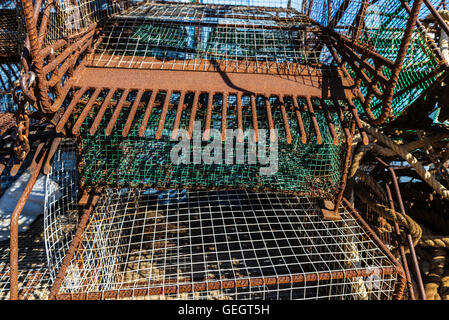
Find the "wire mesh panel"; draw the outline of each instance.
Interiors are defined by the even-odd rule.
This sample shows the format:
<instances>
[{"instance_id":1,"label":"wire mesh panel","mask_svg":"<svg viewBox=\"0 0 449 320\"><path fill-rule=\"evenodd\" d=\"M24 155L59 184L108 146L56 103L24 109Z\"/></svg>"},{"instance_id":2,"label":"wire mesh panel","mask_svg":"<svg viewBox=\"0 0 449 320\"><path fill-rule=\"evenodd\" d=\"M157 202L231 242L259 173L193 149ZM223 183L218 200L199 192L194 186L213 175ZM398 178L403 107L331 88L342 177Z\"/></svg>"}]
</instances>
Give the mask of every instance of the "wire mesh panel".
<instances>
[{"instance_id":1,"label":"wire mesh panel","mask_svg":"<svg viewBox=\"0 0 449 320\"><path fill-rule=\"evenodd\" d=\"M63 282L58 298L121 298L143 296L148 298L219 299L385 299L392 298L399 287L399 275L393 262L368 235L361 223L343 208L341 221L324 221L318 212L316 202L308 198L272 193L255 193L244 191L193 191L171 190L165 191L128 189L116 190L110 189L103 195L95 209Z\"/></svg>"},{"instance_id":2,"label":"wire mesh panel","mask_svg":"<svg viewBox=\"0 0 449 320\"><path fill-rule=\"evenodd\" d=\"M78 196L78 185L75 152L75 148L73 140L65 139L61 144L54 156L50 172L46 177L45 185L46 189L45 196L44 224L45 247L47 255L47 260L50 276L54 278L59 268L69 246L78 223L78 208L77 204Z\"/></svg>"},{"instance_id":3,"label":"wire mesh panel","mask_svg":"<svg viewBox=\"0 0 449 320\"><path fill-rule=\"evenodd\" d=\"M8 1L0 0L0 112L12 112L15 108L12 96L13 83L18 80L21 68L19 62L21 43L25 40L23 22L16 8L16 1Z\"/></svg>"},{"instance_id":4,"label":"wire mesh panel","mask_svg":"<svg viewBox=\"0 0 449 320\"><path fill-rule=\"evenodd\" d=\"M19 18L18 12L16 10L17 5L15 0L0 0L0 61L5 59L16 58L16 59L20 56L19 51L19 44L25 40L24 33L23 20Z\"/></svg>"},{"instance_id":5,"label":"wire mesh panel","mask_svg":"<svg viewBox=\"0 0 449 320\"><path fill-rule=\"evenodd\" d=\"M51 279L49 271L47 267L45 244L43 232L43 219L41 215L30 227L28 231L19 235L19 266L18 270L19 294L20 299L34 300L47 299L51 285ZM6 300L10 298L10 244L9 240L0 241L0 300Z\"/></svg>"},{"instance_id":6,"label":"wire mesh panel","mask_svg":"<svg viewBox=\"0 0 449 320\"><path fill-rule=\"evenodd\" d=\"M102 19L108 16L121 11L133 2L129 0L116 1L112 2L104 0L82 0L78 1L62 0L51 1L45 1L45 9L42 13L48 15L48 20L40 26L45 30L44 46L52 45L59 40L63 39L67 39L71 42L91 28Z\"/></svg>"},{"instance_id":7,"label":"wire mesh panel","mask_svg":"<svg viewBox=\"0 0 449 320\"><path fill-rule=\"evenodd\" d=\"M287 6L287 2L279 3L261 2L264 6L242 6L240 2L231 1L231 6L226 3L216 2L207 4L165 3L146 3L132 8L110 18L102 28L94 53L88 60L89 65L108 67L187 70L191 69L200 71L213 70L219 66L220 71L229 72L244 72L304 74L314 72L310 68L320 69L330 56L327 46L329 41L326 35L305 15Z\"/></svg>"}]
</instances>

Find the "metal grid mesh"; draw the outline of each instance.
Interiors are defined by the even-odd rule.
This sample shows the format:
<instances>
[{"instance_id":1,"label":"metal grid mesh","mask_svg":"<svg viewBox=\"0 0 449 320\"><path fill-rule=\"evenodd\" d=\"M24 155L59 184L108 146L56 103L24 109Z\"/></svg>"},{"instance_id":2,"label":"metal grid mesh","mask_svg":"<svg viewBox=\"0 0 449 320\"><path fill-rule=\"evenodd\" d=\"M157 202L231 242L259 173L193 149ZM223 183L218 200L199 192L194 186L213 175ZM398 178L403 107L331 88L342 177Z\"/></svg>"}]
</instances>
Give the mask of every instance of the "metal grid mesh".
<instances>
[{"instance_id":1,"label":"metal grid mesh","mask_svg":"<svg viewBox=\"0 0 449 320\"><path fill-rule=\"evenodd\" d=\"M131 1L125 0L117 1L95 0L80 0L76 1L66 0L55 0L51 6L51 8L45 33L44 45L50 45L61 39L71 39L82 33L103 18L123 10Z\"/></svg>"},{"instance_id":2,"label":"metal grid mesh","mask_svg":"<svg viewBox=\"0 0 449 320\"><path fill-rule=\"evenodd\" d=\"M19 43L24 40L23 26L21 25L22 21L21 19L18 19L18 15L16 9L16 1L10 1L0 0L0 60L7 59L13 57L19 57Z\"/></svg>"},{"instance_id":3,"label":"metal grid mesh","mask_svg":"<svg viewBox=\"0 0 449 320\"><path fill-rule=\"evenodd\" d=\"M27 299L31 300L38 299L47 299L51 285L51 279L47 265L44 236L43 235L43 217L41 216L32 224L27 232L19 234L19 278L19 299ZM5 300L9 299L10 283L10 253L9 240L0 242L0 300Z\"/></svg>"},{"instance_id":4,"label":"metal grid mesh","mask_svg":"<svg viewBox=\"0 0 449 320\"><path fill-rule=\"evenodd\" d=\"M196 70L201 71L215 69L219 64L221 71L231 72L236 71L262 73L279 73L281 69L293 74L305 74L314 72L328 62L329 52L326 46L330 40L306 16L287 6L287 2L261 2L265 7L237 6L245 1L236 2L232 1L230 6L221 1L211 4L161 3L146 3L132 8L110 18L102 29L94 53L88 60L91 66L157 69Z\"/></svg>"},{"instance_id":5,"label":"metal grid mesh","mask_svg":"<svg viewBox=\"0 0 449 320\"><path fill-rule=\"evenodd\" d=\"M271 99L273 127L278 131L277 159L273 157L273 162L277 162L277 172L272 175L261 175L260 169L268 166L259 162L252 164L249 160L251 149L248 142L253 139L253 135L247 135L241 144L236 144L231 157L225 154L226 142L219 142L223 152L219 163L208 164L203 161L197 164L192 160L210 144L212 140L200 142L202 150L198 150L198 146L194 145L189 150L190 163L173 164L169 151L179 142L171 140L173 124L177 113L176 105L179 101L179 94L171 94L173 105L167 111L164 128L160 139L155 138L162 111L161 106L153 109L144 136L139 136L139 127L146 108L137 109L132 127L125 139L122 134L127 117L119 117L110 135L104 133L114 110L108 107L95 135L89 133L94 116L87 117L80 130L80 135L77 140L80 172L80 186L88 189L96 186L123 187L187 188L194 189L226 188L264 190L280 190L327 197L331 194L336 194L340 182L346 144L345 146L341 125L335 112L329 112L339 138L335 146L323 112L317 110L315 114L322 137L323 143L318 145L309 112L300 111L307 134L307 144L302 144L294 110L286 106L292 139L291 144L287 143L281 111L276 102L276 98ZM258 101L257 119L259 131L265 129L266 134L264 138L269 141L270 137L266 110L263 100ZM237 117L236 96L227 98L228 105L226 128L237 129ZM253 128L253 121L249 98L244 96L242 100L242 125L244 129ZM222 108L223 100L216 96L210 128L220 130L222 125ZM186 107L182 116L179 128L188 130L191 108ZM206 107L200 107L195 118L202 122L201 137L203 137L206 120ZM236 154L241 151L244 155L244 160L241 164L236 161ZM124 107L121 114L129 114L129 108ZM234 159L231 166L227 162L226 158ZM91 114L95 115L99 112L92 107ZM267 141L266 146L271 148L271 144ZM301 106L306 101L298 101Z\"/></svg>"},{"instance_id":6,"label":"metal grid mesh","mask_svg":"<svg viewBox=\"0 0 449 320\"><path fill-rule=\"evenodd\" d=\"M109 190L103 195L92 216L62 286L59 297L63 298L76 293L89 293L98 298L126 297L130 298L143 295L148 298L169 299L175 298L192 299L390 299L398 276L385 271L393 265L351 215L342 207L342 221L324 221L319 215L316 202L312 199L273 193L253 193L245 191L192 191L170 190L166 191L123 189L119 190ZM73 295L77 299L83 295Z\"/></svg>"},{"instance_id":7,"label":"metal grid mesh","mask_svg":"<svg viewBox=\"0 0 449 320\"><path fill-rule=\"evenodd\" d=\"M44 231L48 265L51 277L54 278L58 270L70 244L78 222L78 209L77 205L78 185L75 152L73 140L64 139L54 156L52 164L51 170L46 177L45 188Z\"/></svg>"}]
</instances>

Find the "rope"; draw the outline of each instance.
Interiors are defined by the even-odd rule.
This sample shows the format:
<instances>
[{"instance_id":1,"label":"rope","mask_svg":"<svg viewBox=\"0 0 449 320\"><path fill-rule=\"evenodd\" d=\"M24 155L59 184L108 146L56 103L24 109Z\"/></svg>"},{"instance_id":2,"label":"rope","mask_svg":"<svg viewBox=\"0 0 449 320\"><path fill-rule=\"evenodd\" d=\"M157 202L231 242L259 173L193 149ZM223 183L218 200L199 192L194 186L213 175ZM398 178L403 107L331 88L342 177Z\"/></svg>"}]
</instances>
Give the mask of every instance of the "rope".
<instances>
[{"instance_id":1,"label":"rope","mask_svg":"<svg viewBox=\"0 0 449 320\"><path fill-rule=\"evenodd\" d=\"M440 286L441 278L444 272L444 267L446 256L446 251L440 248L436 248L438 249L434 249L434 253L430 264L430 268L429 272L425 286L425 291L427 300L442 300L438 290Z\"/></svg>"},{"instance_id":2,"label":"rope","mask_svg":"<svg viewBox=\"0 0 449 320\"><path fill-rule=\"evenodd\" d=\"M449 134L437 133L436 134L432 134L427 137L426 137L428 141L422 140L417 140L401 146L402 148L408 152L425 147L426 145L435 143L436 142L440 141L445 138L449 137ZM383 147L376 144L373 144L372 148L373 152L386 157L391 157L396 155L397 153L393 150L392 149Z\"/></svg>"},{"instance_id":3,"label":"rope","mask_svg":"<svg viewBox=\"0 0 449 320\"><path fill-rule=\"evenodd\" d=\"M374 144L366 145L359 144L354 153L353 160L352 158L352 163L349 174L348 178L352 178L356 173L363 158L366 153L372 149L373 145Z\"/></svg>"},{"instance_id":4,"label":"rope","mask_svg":"<svg viewBox=\"0 0 449 320\"><path fill-rule=\"evenodd\" d=\"M399 155L413 167L416 171L419 176L427 183L438 193L444 197L445 199L449 199L449 190L437 181L432 174L425 169L418 160L403 147L399 145L392 140L390 138L371 127L365 126L365 131L375 138L383 144L389 147Z\"/></svg>"},{"instance_id":5,"label":"rope","mask_svg":"<svg viewBox=\"0 0 449 320\"><path fill-rule=\"evenodd\" d=\"M441 278L440 287L440 295L443 301L444 300L449 300L449 273L447 273Z\"/></svg>"},{"instance_id":6,"label":"rope","mask_svg":"<svg viewBox=\"0 0 449 320\"><path fill-rule=\"evenodd\" d=\"M429 236L423 235L425 236L422 236L419 242L419 245L422 246L438 248L449 248L449 236Z\"/></svg>"},{"instance_id":7,"label":"rope","mask_svg":"<svg viewBox=\"0 0 449 320\"><path fill-rule=\"evenodd\" d=\"M398 212L389 208L383 204L377 203L368 198L365 193L358 189L355 189L355 192L359 199L381 216L388 220L399 223L399 225L408 229L412 238L414 246L417 245L422 236L422 230L419 224L414 221L410 216Z\"/></svg>"}]
</instances>

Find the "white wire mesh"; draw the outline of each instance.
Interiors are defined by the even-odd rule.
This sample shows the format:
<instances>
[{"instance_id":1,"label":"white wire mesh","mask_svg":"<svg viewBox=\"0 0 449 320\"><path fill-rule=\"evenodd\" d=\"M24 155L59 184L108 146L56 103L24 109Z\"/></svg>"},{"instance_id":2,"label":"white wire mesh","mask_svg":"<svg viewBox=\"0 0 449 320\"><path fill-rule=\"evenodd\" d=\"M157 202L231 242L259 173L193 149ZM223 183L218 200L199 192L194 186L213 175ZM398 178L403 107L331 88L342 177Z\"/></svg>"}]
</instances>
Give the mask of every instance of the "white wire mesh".
<instances>
[{"instance_id":1,"label":"white wire mesh","mask_svg":"<svg viewBox=\"0 0 449 320\"><path fill-rule=\"evenodd\" d=\"M300 74L312 67L318 69L326 63L330 55L327 47L328 39L307 16L287 6L287 1L257 1L256 5L250 1L207 1L207 4L181 3L162 3L148 2L133 7L108 19L101 30L94 54L90 55L88 62L94 66L154 69L199 70L209 70L224 60L220 67L221 71L269 72L287 69L296 74Z\"/></svg>"},{"instance_id":2,"label":"white wire mesh","mask_svg":"<svg viewBox=\"0 0 449 320\"><path fill-rule=\"evenodd\" d=\"M31 300L38 299L47 299L51 285L51 281L46 258L45 243L43 233L43 218L42 216L33 223L28 231L20 234L18 239L19 243L19 271L18 275L19 289L19 299L27 299ZM0 241L0 300L7 300L10 296L10 245L9 240Z\"/></svg>"},{"instance_id":3,"label":"white wire mesh","mask_svg":"<svg viewBox=\"0 0 449 320\"><path fill-rule=\"evenodd\" d=\"M131 298L170 299L178 298L187 299L391 299L397 280L397 274L385 271L394 265L351 215L342 207L342 221L324 221L319 214L316 202L308 198L282 194L266 193L252 193L244 191L185 191L177 190L165 191L124 189L107 191L103 195L93 214L84 234L82 243L76 252L61 288L59 297L81 298L86 293L104 298L126 297ZM351 271L358 271L357 276L351 276Z\"/></svg>"},{"instance_id":4,"label":"white wire mesh","mask_svg":"<svg viewBox=\"0 0 449 320\"><path fill-rule=\"evenodd\" d=\"M50 13L45 34L44 44L49 45L60 39L73 37L85 31L92 25L96 23L105 17L121 11L132 1L125 0L118 1L96 0L57 0L50 4L46 1L45 5L51 5Z\"/></svg>"},{"instance_id":5,"label":"white wire mesh","mask_svg":"<svg viewBox=\"0 0 449 320\"><path fill-rule=\"evenodd\" d=\"M46 191L44 217L45 243L47 255L47 260L50 271L51 278L54 279L69 246L76 228L78 220L77 200L78 186L75 151L74 145L72 140L66 139L58 149L54 157L50 173L46 176Z\"/></svg>"}]
</instances>

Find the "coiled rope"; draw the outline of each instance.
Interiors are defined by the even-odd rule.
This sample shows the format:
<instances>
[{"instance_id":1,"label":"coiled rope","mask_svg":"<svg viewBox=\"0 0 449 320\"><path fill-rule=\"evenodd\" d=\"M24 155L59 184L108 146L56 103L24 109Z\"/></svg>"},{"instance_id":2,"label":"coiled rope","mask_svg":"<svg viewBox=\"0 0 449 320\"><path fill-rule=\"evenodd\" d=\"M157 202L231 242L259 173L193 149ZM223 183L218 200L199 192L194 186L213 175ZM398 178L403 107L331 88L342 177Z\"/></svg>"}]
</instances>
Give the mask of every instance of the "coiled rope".
<instances>
[{"instance_id":1,"label":"coiled rope","mask_svg":"<svg viewBox=\"0 0 449 320\"><path fill-rule=\"evenodd\" d=\"M434 176L424 168L420 162L410 153L403 147L399 145L382 133L381 133L374 128L373 127L365 126L366 132L383 144L387 146L393 150L413 167L416 171L418 175L438 193L444 197L445 199L449 199L449 190L436 180Z\"/></svg>"}]
</instances>

